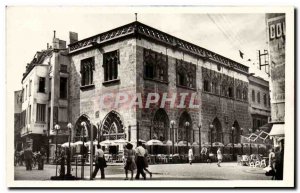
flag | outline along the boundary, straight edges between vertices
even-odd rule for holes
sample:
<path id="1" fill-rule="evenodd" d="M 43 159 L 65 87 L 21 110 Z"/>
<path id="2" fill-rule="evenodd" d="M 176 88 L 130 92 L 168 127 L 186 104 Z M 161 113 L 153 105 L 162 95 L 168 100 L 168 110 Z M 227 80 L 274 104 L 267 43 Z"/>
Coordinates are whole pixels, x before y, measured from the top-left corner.
<path id="1" fill-rule="evenodd" d="M 243 56 L 244 54 L 243 51 L 242 53 L 240 49 L 239 51 L 240 56 L 243 60 Z"/>

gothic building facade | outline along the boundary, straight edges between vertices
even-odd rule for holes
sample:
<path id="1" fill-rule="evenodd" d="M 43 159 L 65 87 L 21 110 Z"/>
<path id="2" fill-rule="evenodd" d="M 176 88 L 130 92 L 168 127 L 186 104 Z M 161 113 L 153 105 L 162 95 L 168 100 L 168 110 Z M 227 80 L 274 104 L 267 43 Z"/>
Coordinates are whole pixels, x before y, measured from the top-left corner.
<path id="1" fill-rule="evenodd" d="M 98 128 L 102 128 L 102 136 L 106 139 L 115 139 L 124 138 L 129 141 L 157 139 L 163 141 L 174 140 L 175 142 L 186 141 L 199 144 L 199 137 L 201 143 L 218 142 L 225 144 L 232 142 L 232 127 L 234 127 L 234 143 L 238 143 L 243 130 L 247 133 L 252 126 L 249 110 L 248 89 L 249 85 L 248 74 L 248 67 L 208 50 L 138 22 L 134 22 L 79 41 L 69 45 L 70 68 L 69 79 L 69 121 L 75 124 L 73 138 L 79 137 L 81 128 L 80 123 L 86 120 L 90 129 L 94 128 L 94 133 L 98 133 Z M 157 93 L 161 96 L 166 92 L 168 100 L 179 93 L 185 93 L 188 99 L 193 98 L 194 102 L 198 104 L 197 108 L 173 108 L 168 102 L 162 109 L 159 102 L 150 104 L 148 109 L 130 105 L 112 105 L 108 107 L 102 104 L 103 96 L 109 96 L 113 93 L 125 93 L 130 96 L 134 93 L 141 93 L 145 99 L 152 93 Z M 175 125 L 170 125 L 171 120 L 175 120 Z M 112 96 L 109 100 L 116 100 Z M 195 93 L 195 98 L 190 96 Z"/>

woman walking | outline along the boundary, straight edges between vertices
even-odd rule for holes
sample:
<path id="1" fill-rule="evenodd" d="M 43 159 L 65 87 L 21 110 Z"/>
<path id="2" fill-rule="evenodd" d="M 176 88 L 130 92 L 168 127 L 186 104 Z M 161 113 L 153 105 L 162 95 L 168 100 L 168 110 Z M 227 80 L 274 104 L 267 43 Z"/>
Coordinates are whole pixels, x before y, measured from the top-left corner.
<path id="1" fill-rule="evenodd" d="M 219 149 L 218 147 L 217 154 L 218 164 L 217 162 L 218 167 L 221 167 L 220 164 L 222 160 L 222 155 L 220 147 Z"/>
<path id="2" fill-rule="evenodd" d="M 125 165 L 124 170 L 125 168 L 125 174 L 126 176 L 125 180 L 128 180 L 128 171 L 131 171 L 131 180 L 133 180 L 133 175 L 135 168 L 136 170 L 135 157 L 135 151 L 131 148 L 133 148 L 133 145 L 129 143 L 126 146 L 125 158 L 126 162 L 125 160 Z"/>

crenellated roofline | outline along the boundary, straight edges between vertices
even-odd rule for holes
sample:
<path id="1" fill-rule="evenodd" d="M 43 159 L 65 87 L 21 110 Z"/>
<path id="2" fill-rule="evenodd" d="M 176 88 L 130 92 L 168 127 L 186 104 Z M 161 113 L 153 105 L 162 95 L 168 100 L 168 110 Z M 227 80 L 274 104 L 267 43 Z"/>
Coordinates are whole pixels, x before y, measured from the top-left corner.
<path id="1" fill-rule="evenodd" d="M 161 43 L 181 50 L 190 54 L 195 55 L 202 58 L 213 61 L 228 67 L 229 68 L 233 68 L 243 73 L 248 74 L 249 67 L 223 56 L 201 47 L 181 39 L 151 27 L 137 21 L 119 27 L 84 39 L 68 45 L 69 47 L 69 54 L 73 54 L 79 51 L 94 47 L 96 45 L 101 45 L 108 42 L 118 39 L 131 36 L 138 38 L 142 37 L 157 41 Z"/>

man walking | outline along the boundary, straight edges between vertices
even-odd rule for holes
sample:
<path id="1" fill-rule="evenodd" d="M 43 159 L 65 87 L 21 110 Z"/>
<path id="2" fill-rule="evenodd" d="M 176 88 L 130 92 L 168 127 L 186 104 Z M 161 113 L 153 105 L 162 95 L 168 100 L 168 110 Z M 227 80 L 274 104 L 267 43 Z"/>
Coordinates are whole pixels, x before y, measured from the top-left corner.
<path id="1" fill-rule="evenodd" d="M 188 154 L 189 164 L 192 165 L 193 157 L 193 151 L 191 146 L 188 152 Z"/>
<path id="2" fill-rule="evenodd" d="M 101 150 L 101 146 L 100 144 L 97 145 L 97 149 L 95 153 L 96 156 L 95 167 L 92 177 L 93 178 L 95 178 L 100 168 L 101 174 L 101 179 L 105 179 L 105 176 L 104 169 L 106 166 L 106 162 L 104 157 L 104 153 L 102 149 Z"/>
<path id="3" fill-rule="evenodd" d="M 26 168 L 26 170 L 32 170 L 32 165 L 33 153 L 31 148 L 29 144 L 27 144 L 27 146 L 25 150 L 24 151 L 24 157 Z"/>
<path id="4" fill-rule="evenodd" d="M 137 173 L 135 178 L 138 179 L 139 179 L 141 173 L 142 177 L 143 175 L 144 180 L 146 180 L 146 174 L 144 172 L 145 164 L 144 160 L 145 154 L 145 150 L 142 146 L 142 142 L 140 141 L 138 141 L 136 151 L 136 161 L 137 169 Z"/>

